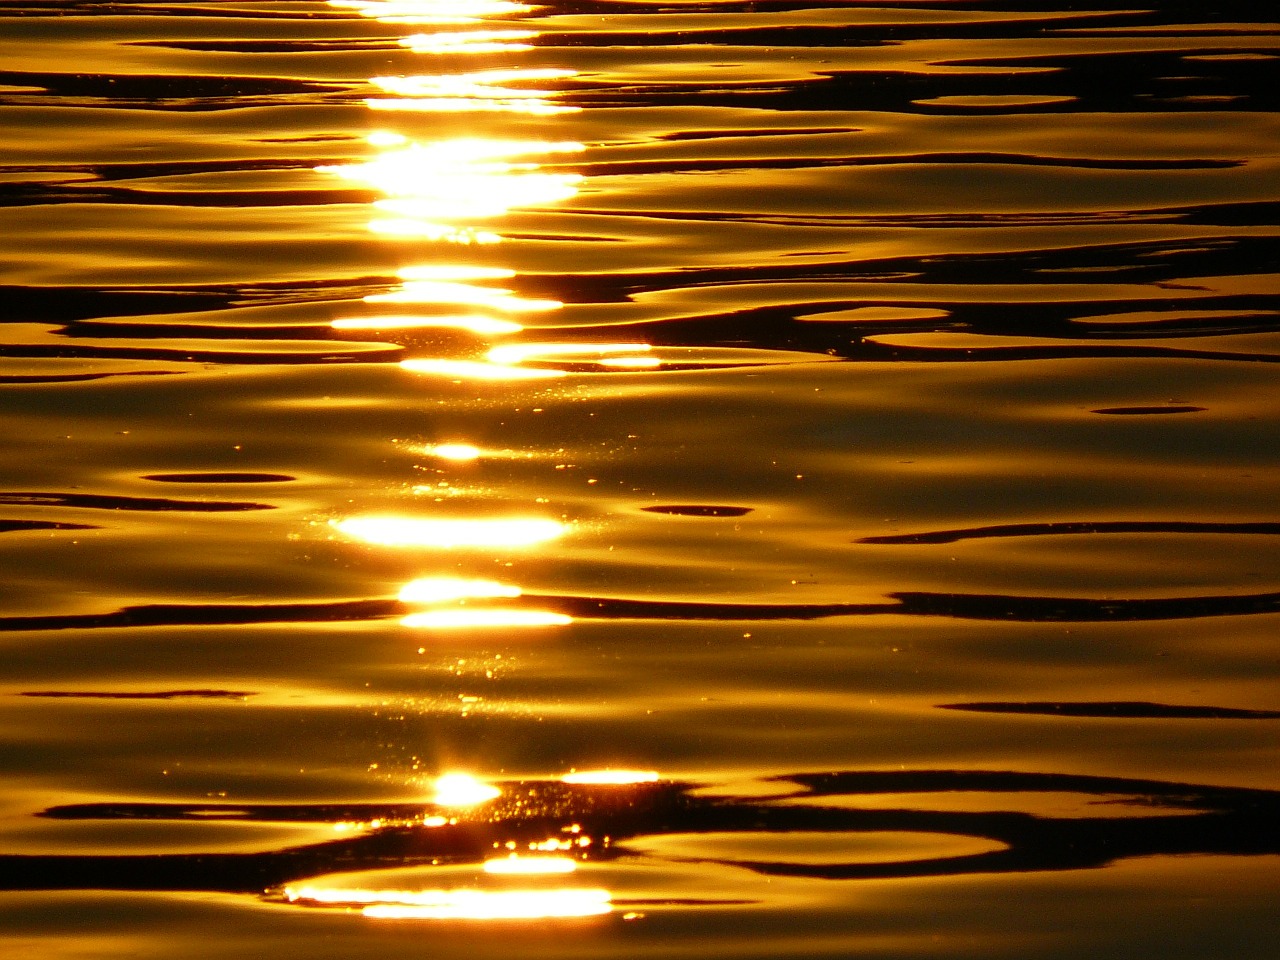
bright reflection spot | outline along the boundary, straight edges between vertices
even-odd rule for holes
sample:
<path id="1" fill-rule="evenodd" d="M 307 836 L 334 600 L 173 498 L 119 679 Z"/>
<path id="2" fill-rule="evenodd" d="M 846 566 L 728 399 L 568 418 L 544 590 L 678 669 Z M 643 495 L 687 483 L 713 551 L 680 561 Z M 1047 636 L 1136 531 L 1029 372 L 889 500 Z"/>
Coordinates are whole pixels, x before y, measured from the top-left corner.
<path id="1" fill-rule="evenodd" d="M 372 78 L 371 82 L 395 98 L 371 98 L 364 101 L 371 109 L 388 111 L 443 112 L 500 112 L 544 116 L 578 111 L 582 108 L 551 102 L 559 91 L 508 86 L 507 84 L 566 79 L 578 75 L 574 70 L 514 68 L 449 75 L 393 76 Z"/>
<path id="2" fill-rule="evenodd" d="M 505 858 L 486 861 L 483 865 L 484 872 L 497 875 L 561 875 L 574 872 L 577 866 L 575 861 L 566 857 L 546 857 L 542 856 L 522 857 L 513 855 Z"/>
<path id="3" fill-rule="evenodd" d="M 341 889 L 306 886 L 285 888 L 285 895 L 289 902 L 329 906 L 362 907 L 364 916 L 388 919 L 466 919 L 483 920 L 587 917 L 609 913 L 612 908 L 610 895 L 606 890 L 585 888 L 566 888 L 531 890 L 437 890 L 413 891 Z"/>
<path id="4" fill-rule="evenodd" d="M 644 343 L 619 343 L 611 344 L 573 343 L 532 343 L 528 344 L 512 344 L 495 347 L 488 351 L 487 357 L 491 362 L 511 364 L 523 362 L 528 359 L 538 359 L 552 357 L 570 358 L 577 357 L 603 356 L 615 353 L 644 353 L 651 349 L 649 345 Z"/>
<path id="5" fill-rule="evenodd" d="M 436 374 L 459 380 L 511 381 L 556 378 L 564 375 L 564 371 L 548 369 L 533 369 L 469 361 L 457 361 L 441 359 L 413 359 L 399 362 L 400 368 L 416 373 Z"/>
<path id="6" fill-rule="evenodd" d="M 572 622 L 572 618 L 566 615 L 547 611 L 516 609 L 444 609 L 408 615 L 400 621 L 403 626 L 414 628 L 445 629 L 535 627 L 563 626 Z"/>
<path id="7" fill-rule="evenodd" d="M 472 221 L 501 216 L 517 208 L 557 202 L 576 195 L 581 178 L 580 174 L 543 172 L 538 164 L 519 159 L 540 154 L 581 152 L 585 147 L 579 143 L 464 138 L 421 144 L 378 134 L 371 142 L 386 152 L 365 162 L 322 166 L 317 171 L 371 186 L 387 196 L 373 206 L 400 219 L 376 220 L 369 227 L 376 232 L 441 239 L 465 244 L 497 242 L 501 237 L 477 229 Z M 441 274 L 420 279 L 455 280 L 474 278 Z"/>
<path id="8" fill-rule="evenodd" d="M 375 233 L 396 237 L 443 241 L 464 245 L 483 245 L 500 243 L 503 238 L 498 234 L 468 226 L 460 226 L 404 220 L 376 220 L 369 223 L 369 230 Z"/>
<path id="9" fill-rule="evenodd" d="M 562 777 L 562 782 L 569 784 L 594 785 L 622 785 L 655 782 L 659 779 L 659 773 L 651 771 L 619 770 L 592 771 L 573 772 Z"/>
<path id="10" fill-rule="evenodd" d="M 537 10 L 537 6 L 513 0 L 329 0 L 329 6 L 356 10 L 361 15 L 382 22 L 412 24 L 462 24 L 475 22 L 484 18 L 520 14 Z"/>
<path id="11" fill-rule="evenodd" d="M 399 40 L 400 44 L 417 53 L 431 54 L 480 53 L 511 52 L 532 49 L 532 45 L 526 42 L 537 37 L 537 32 L 525 30 L 473 30 L 413 35 Z"/>
<path id="12" fill-rule="evenodd" d="M 334 329 L 347 330 L 384 330 L 429 328 L 460 330 L 480 336 L 506 335 L 519 332 L 525 329 L 522 325 L 511 321 L 476 315 L 391 315 L 385 316 L 335 319 L 331 325 Z"/>
<path id="13" fill-rule="evenodd" d="M 520 298 L 508 289 L 481 287 L 459 282 L 424 280 L 409 280 L 398 290 L 382 294 L 374 294 L 364 297 L 365 302 L 374 303 L 455 304 L 472 305 L 509 313 L 555 311 L 564 305 L 558 301 Z"/>
<path id="14" fill-rule="evenodd" d="M 474 806 L 491 800 L 501 795 L 500 790 L 467 774 L 455 773 L 443 775 L 434 781 L 435 792 L 431 802 L 439 806 L 458 807 Z"/>
<path id="15" fill-rule="evenodd" d="M 331 525 L 346 535 L 370 544 L 382 546 L 407 546 L 448 549 L 458 547 L 523 547 L 545 542 L 563 536 L 567 526 L 555 520 L 526 518 L 497 518 L 477 520 L 429 519 L 394 516 L 364 516 L 332 521 Z"/>
<path id="16" fill-rule="evenodd" d="M 466 74 L 374 77 L 371 82 L 387 92 L 407 97 L 428 96 L 486 97 L 497 91 L 503 96 L 550 95 L 556 91 L 535 91 L 500 88 L 494 85 L 507 83 L 566 79 L 576 76 L 578 71 L 552 68 L 512 68 L 501 70 L 478 71 Z"/>
<path id="17" fill-rule="evenodd" d="M 484 190 L 479 183 L 460 183 L 461 176 L 451 178 L 462 193 L 450 193 L 445 182 L 431 186 L 421 185 L 410 195 L 375 201 L 373 205 L 377 210 L 408 218 L 444 220 L 497 217 L 515 208 L 565 200 L 577 194 L 577 174 L 541 174 L 527 173 L 503 177 L 491 177 Z"/>
<path id="18" fill-rule="evenodd" d="M 562 851 L 571 850 L 575 843 L 574 839 L 553 838 L 547 840 L 530 844 L 530 848 L 545 852 Z"/>
<path id="19" fill-rule="evenodd" d="M 377 131 L 370 134 L 366 137 L 366 141 L 372 146 L 385 147 L 403 146 L 409 143 L 408 138 L 401 134 L 389 131 Z"/>
<path id="20" fill-rule="evenodd" d="M 445 443 L 425 448 L 425 453 L 444 459 L 459 462 L 471 461 L 480 458 L 481 450 L 473 445 L 460 443 Z"/>
<path id="21" fill-rule="evenodd" d="M 414 580 L 404 586 L 399 595 L 400 601 L 411 603 L 439 603 L 474 598 L 516 598 L 522 595 L 520 588 L 490 580 L 443 577 L 433 577 Z"/>

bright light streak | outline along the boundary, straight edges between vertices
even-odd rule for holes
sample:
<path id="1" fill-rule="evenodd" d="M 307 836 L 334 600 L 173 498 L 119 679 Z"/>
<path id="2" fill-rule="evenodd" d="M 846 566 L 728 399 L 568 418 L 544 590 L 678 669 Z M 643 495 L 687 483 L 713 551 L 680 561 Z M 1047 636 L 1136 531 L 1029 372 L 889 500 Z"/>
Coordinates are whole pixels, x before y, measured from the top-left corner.
<path id="1" fill-rule="evenodd" d="M 331 325 L 334 329 L 345 330 L 445 329 L 459 330 L 482 336 L 493 336 L 513 334 L 524 330 L 523 325 L 508 320 L 476 315 L 394 315 L 383 316 L 335 319 Z"/>
<path id="2" fill-rule="evenodd" d="M 371 78 L 371 82 L 394 98 L 368 98 L 365 102 L 369 109 L 387 111 L 448 112 L 504 112 L 534 115 L 553 115 L 580 111 L 580 107 L 551 102 L 560 91 L 509 86 L 505 84 L 565 79 L 577 76 L 576 70 L 515 68 L 454 75 L 389 76 Z"/>
<path id="3" fill-rule="evenodd" d="M 561 778 L 565 784 L 592 785 L 624 785 L 655 782 L 659 779 L 659 773 L 651 771 L 619 770 L 578 771 L 566 775 Z"/>
<path id="4" fill-rule="evenodd" d="M 474 598 L 518 598 L 522 592 L 518 587 L 490 580 L 444 577 L 432 577 L 413 580 L 400 590 L 399 599 L 407 603 L 442 603 Z"/>
<path id="5" fill-rule="evenodd" d="M 416 53 L 434 54 L 511 52 L 532 49 L 532 44 L 524 42 L 538 37 L 537 32 L 525 30 L 472 30 L 435 33 L 422 33 L 403 38 L 398 42 Z"/>
<path id="6" fill-rule="evenodd" d="M 500 790 L 467 774 L 455 773 L 443 775 L 434 781 L 435 792 L 431 802 L 438 806 L 457 807 L 475 806 L 493 800 L 502 794 Z"/>
<path id="7" fill-rule="evenodd" d="M 538 163 L 513 161 L 518 158 L 541 154 L 580 152 L 586 148 L 580 143 L 463 138 L 418 144 L 387 134 L 375 134 L 370 141 L 385 146 L 386 152 L 364 162 L 321 166 L 316 171 L 373 187 L 387 196 L 372 206 L 399 219 L 375 219 L 368 225 L 372 231 L 389 235 L 424 238 L 470 244 L 498 243 L 499 235 L 477 229 L 473 221 L 505 215 L 514 209 L 555 203 L 574 196 L 583 177 L 575 173 L 540 173 Z M 445 272 L 424 279 L 463 279 Z"/>
<path id="8" fill-rule="evenodd" d="M 515 609 L 479 609 L 460 608 L 436 610 L 408 615 L 401 620 L 401 625 L 412 628 L 445 629 L 537 627 L 563 626 L 572 622 L 572 618 L 566 615 L 547 611 Z"/>
<path id="9" fill-rule="evenodd" d="M 521 547 L 534 545 L 558 538 L 566 532 L 566 525 L 554 520 L 527 518 L 497 518 L 477 520 L 428 519 L 399 516 L 380 516 L 374 515 L 331 521 L 332 526 L 347 535 L 367 543 L 380 546 L 402 546 L 449 549 L 460 547 Z"/>
<path id="10" fill-rule="evenodd" d="M 487 97 L 495 94 L 505 97 L 542 96 L 554 95 L 556 91 L 509 88 L 495 86 L 507 83 L 567 79 L 577 75 L 577 71 L 552 68 L 533 69 L 516 68 L 501 70 L 493 70 L 454 75 L 390 76 L 372 78 L 370 82 L 387 92 L 406 97 Z"/>
<path id="11" fill-rule="evenodd" d="M 427 454 L 451 461 L 462 462 L 477 460 L 483 452 L 479 448 L 469 444 L 459 443 L 446 443 L 428 447 L 424 450 Z"/>
<path id="12" fill-rule="evenodd" d="M 370 110 L 389 112 L 424 112 L 437 113 L 450 112 L 455 113 L 466 112 L 519 113 L 534 116 L 548 116 L 558 114 L 579 112 L 581 108 L 574 106 L 553 104 L 543 99 L 532 99 L 429 98 L 404 98 L 400 99 L 370 98 L 363 101 Z"/>
<path id="13" fill-rule="evenodd" d="M 442 241 L 464 245 L 486 245 L 500 243 L 503 237 L 495 233 L 474 228 L 406 219 L 394 220 L 379 219 L 370 221 L 368 227 L 371 232 L 387 236 Z"/>
<path id="14" fill-rule="evenodd" d="M 408 138 L 401 134 L 389 131 L 376 131 L 366 136 L 366 141 L 372 146 L 382 147 L 386 148 L 407 145 L 409 142 Z"/>
<path id="15" fill-rule="evenodd" d="M 434 25 L 448 25 L 473 23 L 488 17 L 506 16 L 525 13 L 539 9 L 535 6 L 514 0 L 328 0 L 331 6 L 356 10 L 360 15 L 386 23 Z"/>
<path id="16" fill-rule="evenodd" d="M 430 280 L 407 280 L 401 289 L 381 294 L 372 294 L 365 297 L 364 301 L 369 303 L 426 304 L 440 304 L 478 306 L 505 313 L 548 312 L 561 309 L 564 304 L 558 301 L 523 298 L 506 289 L 474 286 L 468 283 Z"/>
<path id="17" fill-rule="evenodd" d="M 362 907 L 365 916 L 390 919 L 465 919 L 482 920 L 586 917 L 610 913 L 612 906 L 610 894 L 606 890 L 590 888 L 560 888 L 529 890 L 365 890 L 304 886 L 286 888 L 284 892 L 289 902 L 323 906 Z"/>
<path id="18" fill-rule="evenodd" d="M 575 872 L 577 865 L 572 858 L 539 856 L 521 857 L 513 855 L 505 858 L 486 861 L 482 866 L 485 873 L 497 875 L 561 875 Z"/>
<path id="19" fill-rule="evenodd" d="M 512 366 L 469 361 L 458 361 L 439 359 L 412 359 L 401 361 L 399 367 L 414 373 L 436 374 L 458 380 L 509 381 L 557 378 L 565 375 L 565 370 L 524 368 Z"/>

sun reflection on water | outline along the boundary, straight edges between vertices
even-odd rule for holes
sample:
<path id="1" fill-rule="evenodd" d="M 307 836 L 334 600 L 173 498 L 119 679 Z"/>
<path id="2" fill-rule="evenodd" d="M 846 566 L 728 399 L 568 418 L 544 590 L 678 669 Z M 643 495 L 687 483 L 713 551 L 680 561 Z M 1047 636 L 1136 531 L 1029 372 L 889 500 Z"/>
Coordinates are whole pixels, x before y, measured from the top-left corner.
<path id="1" fill-rule="evenodd" d="M 445 443 L 425 447 L 422 451 L 428 455 L 456 462 L 465 462 L 479 459 L 484 451 L 474 445 L 462 443 Z"/>
<path id="2" fill-rule="evenodd" d="M 519 332 L 524 329 L 522 325 L 511 321 L 477 315 L 388 315 L 335 319 L 330 326 L 338 330 L 360 330 L 387 331 L 401 329 L 445 329 L 462 331 L 478 336 L 500 336 Z"/>
<path id="3" fill-rule="evenodd" d="M 561 626 L 572 622 L 571 616 L 549 611 L 519 608 L 489 607 L 470 608 L 461 605 L 472 599 L 513 599 L 522 596 L 522 591 L 517 587 L 488 580 L 444 577 L 429 577 L 412 581 L 401 590 L 399 598 L 402 602 L 428 605 L 454 603 L 459 605 L 409 614 L 401 620 L 402 625 L 411 628 L 446 629 L 533 627 Z"/>
<path id="4" fill-rule="evenodd" d="M 471 305 L 506 313 L 537 312 L 550 312 L 561 308 L 563 304 L 557 301 L 519 297 L 510 289 L 475 286 L 468 282 L 433 279 L 414 268 L 404 268 L 397 273 L 405 281 L 400 289 L 388 293 L 368 295 L 364 302 L 375 303 L 464 305 Z"/>
<path id="5" fill-rule="evenodd" d="M 317 171 L 373 187 L 386 196 L 373 204 L 375 209 L 398 219 L 374 219 L 369 226 L 375 232 L 470 244 L 499 242 L 501 236 L 479 229 L 474 222 L 502 216 L 518 208 L 560 202 L 577 195 L 581 174 L 545 171 L 528 157 L 559 153 L 578 153 L 586 148 L 581 143 L 467 137 L 421 143 L 386 133 L 368 138 L 371 145 L 385 152 L 364 162 L 319 166 Z"/>
<path id="6" fill-rule="evenodd" d="M 419 603 L 438 603 L 475 598 L 516 598 L 522 595 L 520 588 L 490 580 L 447 577 L 430 577 L 415 580 L 405 585 L 400 592 L 399 599 L 404 602 Z"/>
<path id="7" fill-rule="evenodd" d="M 564 376 L 564 370 L 525 368 L 515 366 L 471 361 L 426 358 L 401 361 L 399 365 L 403 369 L 415 373 L 435 374 L 458 380 L 507 381 L 550 379 Z"/>
<path id="8" fill-rule="evenodd" d="M 513 889 L 509 890 L 460 889 L 454 890 L 367 890 L 303 886 L 286 888 L 285 895 L 290 903 L 314 906 L 360 907 L 364 916 L 385 919 L 519 920 L 584 917 L 608 914 L 612 909 L 611 895 L 605 890 L 588 888 Z"/>
<path id="9" fill-rule="evenodd" d="M 558 358 L 572 359 L 581 358 L 589 359 L 596 358 L 594 362 L 604 363 L 611 359 L 610 354 L 646 353 L 652 348 L 646 343 L 529 343 L 505 345 L 488 350 L 487 358 L 490 362 L 506 364 L 520 363 L 531 359 Z M 637 362 L 644 363 L 651 358 L 625 357 L 616 360 L 630 364 Z"/>
<path id="10" fill-rule="evenodd" d="M 471 807 L 493 800 L 501 795 L 501 790 L 468 774 L 460 773 L 453 773 L 440 776 L 434 782 L 434 792 L 431 802 L 438 806 L 453 807 Z"/>
<path id="11" fill-rule="evenodd" d="M 329 6 L 356 10 L 360 15 L 386 23 L 419 24 L 464 24 L 477 22 L 485 18 L 519 15 L 535 11 L 538 6 L 513 0 L 329 0 Z"/>
<path id="12" fill-rule="evenodd" d="M 400 39 L 400 44 L 416 53 L 437 54 L 482 54 L 523 51 L 533 48 L 527 41 L 536 38 L 537 32 L 525 30 L 470 30 L 432 33 L 421 33 Z"/>
<path id="13" fill-rule="evenodd" d="M 370 82 L 394 97 L 368 98 L 364 103 L 373 110 L 424 112 L 484 112 L 513 113 L 541 116 L 578 112 L 580 107 L 554 102 L 559 90 L 531 88 L 510 85 L 570 79 L 578 75 L 575 71 L 550 68 L 513 68 L 451 75 L 430 75 L 374 77 Z"/>
<path id="14" fill-rule="evenodd" d="M 543 169 L 545 156 L 581 153 L 586 147 L 578 142 L 487 136 L 480 125 L 472 136 L 432 139 L 383 128 L 367 135 L 374 157 L 318 167 L 317 172 L 370 187 L 380 194 L 367 227 L 376 234 L 405 241 L 480 246 L 496 244 L 504 238 L 481 224 L 520 210 L 562 202 L 576 195 L 583 177 L 576 172 Z M 342 317 L 330 323 L 335 330 L 454 330 L 481 337 L 515 334 L 524 328 L 513 316 L 561 309 L 561 301 L 522 297 L 515 290 L 488 286 L 487 281 L 514 278 L 516 271 L 490 266 L 427 263 L 399 270 L 400 286 L 365 298 L 366 304 L 402 306 L 392 315 Z M 365 100 L 372 111 L 448 114 L 463 112 L 511 113 L 537 117 L 572 112 L 581 108 L 559 102 L 562 83 L 579 75 L 572 69 L 486 65 L 485 69 L 463 72 L 420 73 L 374 76 L 368 82 L 382 94 Z M 513 0 L 330 0 L 330 4 L 384 22 L 439 27 L 400 37 L 398 45 L 417 54 L 507 54 L 530 50 L 539 32 L 520 24 L 490 23 L 495 19 L 519 17 L 542 8 Z M 556 376 L 555 371 L 517 371 L 509 365 L 448 358 L 407 361 L 406 369 L 461 379 L 516 380 Z"/>

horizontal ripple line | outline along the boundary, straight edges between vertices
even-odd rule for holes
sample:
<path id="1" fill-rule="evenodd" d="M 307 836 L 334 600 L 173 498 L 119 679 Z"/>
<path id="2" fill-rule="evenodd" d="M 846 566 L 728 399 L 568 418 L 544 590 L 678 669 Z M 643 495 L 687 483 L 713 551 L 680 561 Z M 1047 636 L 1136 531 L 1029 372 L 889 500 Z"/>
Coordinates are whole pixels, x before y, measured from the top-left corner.
<path id="1" fill-rule="evenodd" d="M 704 834 L 842 835 L 896 831 L 993 840 L 1000 849 L 890 861 L 826 862 L 787 858 L 783 845 L 770 861 L 699 858 L 774 876 L 850 879 L 1095 869 L 1130 856 L 1280 853 L 1280 792 L 1089 775 L 953 770 L 903 770 L 789 774 L 771 779 L 799 788 L 785 797 L 699 796 L 695 784 L 664 781 L 619 787 L 580 787 L 553 780 L 498 782 L 498 798 L 473 813 L 450 810 L 446 822 L 428 823 L 438 808 L 432 803 L 372 805 L 94 803 L 53 807 L 40 815 L 58 820 L 169 820 L 363 823 L 354 835 L 269 852 L 136 855 L 0 855 L 0 889 L 197 890 L 260 893 L 301 878 L 393 867 L 479 864 L 505 843 L 539 842 L 572 826 L 576 835 L 613 838 L 611 845 L 592 846 L 595 861 L 646 858 L 644 851 L 625 846 L 631 839 Z M 1139 816 L 1059 817 L 996 809 L 965 811 L 900 808 L 900 795 L 941 793 L 1069 793 L 1091 798 L 1132 797 L 1147 809 Z M 893 795 L 882 808 L 863 803 L 851 808 L 823 803 L 825 797 Z"/>
<path id="2" fill-rule="evenodd" d="M 1187 619 L 1280 613 L 1280 593 L 1162 598 L 1112 599 L 906 592 L 889 593 L 892 603 L 763 604 L 525 595 L 522 603 L 582 620 L 797 621 L 876 615 L 940 617 L 971 620 L 1034 622 L 1113 622 Z M 106 613 L 0 617 L 0 632 L 192 625 L 229 625 L 377 620 L 406 615 L 419 608 L 387 598 L 330 602 L 266 604 L 160 604 L 129 607 Z"/>

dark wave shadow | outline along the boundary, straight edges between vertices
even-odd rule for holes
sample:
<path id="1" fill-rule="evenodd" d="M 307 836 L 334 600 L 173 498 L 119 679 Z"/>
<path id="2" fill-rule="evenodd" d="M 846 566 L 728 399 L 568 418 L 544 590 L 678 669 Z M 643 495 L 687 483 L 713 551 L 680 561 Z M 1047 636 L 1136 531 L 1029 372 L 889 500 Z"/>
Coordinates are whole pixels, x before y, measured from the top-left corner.
<path id="1" fill-rule="evenodd" d="M 0 85 L 34 89 L 38 92 L 6 97 L 11 103 L 61 108 L 90 106 L 98 108 L 193 111 L 240 109 L 311 101 L 344 94 L 351 100 L 356 85 L 285 78 L 180 74 L 153 75 L 118 73 L 109 74 L 36 72 L 0 70 Z"/>
<path id="2" fill-rule="evenodd" d="M 78 530 L 101 529 L 93 525 L 73 523 L 31 520 L 0 519 L 0 533 L 22 531 L 47 530 Z"/>
<path id="3" fill-rule="evenodd" d="M 172 511 L 217 513 L 267 510 L 275 509 L 274 505 L 252 502 L 201 500 L 187 500 L 90 494 L 31 492 L 0 492 L 0 504 L 40 507 L 64 507 L 118 511 L 168 512 Z"/>
<path id="4" fill-rule="evenodd" d="M 1280 593 L 1129 599 L 1109 599 L 914 592 L 888 593 L 891 603 L 757 604 L 528 594 L 503 604 L 561 613 L 575 620 L 699 621 L 743 622 L 820 620 L 829 618 L 890 615 L 1039 623 L 1157 621 L 1268 614 L 1280 612 Z M 160 604 L 133 606 L 105 613 L 32 615 L 0 617 L 0 632 L 45 631 L 73 629 L 141 628 L 164 626 L 212 626 L 278 623 L 317 623 L 387 619 L 421 611 L 419 607 L 391 598 L 338 601 L 266 604 Z M 484 602 L 475 602 L 468 609 L 483 609 Z"/>
<path id="5" fill-rule="evenodd" d="M 23 691 L 20 695 L 24 697 L 47 699 L 95 699 L 118 700 L 167 700 L 190 699 L 223 699 L 244 700 L 256 694 L 252 692 L 211 689 L 184 689 L 177 690 L 130 692 L 104 691 L 62 691 L 56 690 L 34 691 Z"/>
<path id="6" fill-rule="evenodd" d="M 721 518 L 741 517 L 751 512 L 754 508 L 737 506 L 721 505 L 693 505 L 658 505 L 642 507 L 641 511 L 678 516 Z"/>
<path id="7" fill-rule="evenodd" d="M 282 474 L 243 472 L 210 472 L 202 473 L 150 474 L 141 476 L 142 479 L 158 482 L 190 484 L 230 484 L 253 483 L 281 483 L 297 480 L 293 476 Z"/>
<path id="8" fill-rule="evenodd" d="M 1020 714 L 1090 718 L 1158 719 L 1280 719 L 1280 711 L 1257 710 L 1203 706 L 1171 705 L 1137 701 L 1113 701 L 1109 702 L 983 702 L 939 704 L 939 709 L 1007 714 Z"/>
<path id="9" fill-rule="evenodd" d="M 521 848 L 576 826 L 575 835 L 594 839 L 583 859 L 643 861 L 663 858 L 628 848 L 628 842 L 661 836 L 710 834 L 841 835 L 899 832 L 990 840 L 999 848 L 979 853 L 893 861 L 814 862 L 720 858 L 695 849 L 667 858 L 733 866 L 764 875 L 846 880 L 1095 869 L 1126 858 L 1196 854 L 1259 855 L 1280 853 L 1280 791 L 1097 776 L 984 771 L 849 771 L 823 774 L 801 773 L 775 778 L 790 793 L 770 798 L 698 795 L 695 783 L 661 782 L 621 786 L 583 786 L 553 780 L 500 782 L 498 799 L 465 813 L 431 804 L 191 804 L 101 803 L 53 807 L 40 815 L 56 820 L 305 823 L 359 823 L 364 830 L 356 836 L 268 852 L 137 855 L 0 855 L 0 890 L 84 889 L 264 893 L 312 877 L 394 867 L 480 864 L 511 841 Z M 1120 797 L 1139 815 L 1059 817 L 1001 809 L 999 797 L 1039 793 L 1073 794 L 1084 803 L 1112 803 Z M 901 796 L 934 794 L 972 793 L 991 809 L 971 811 L 902 809 Z M 876 806 L 877 794 L 894 795 Z M 858 806 L 839 805 L 854 797 Z"/>
<path id="10" fill-rule="evenodd" d="M 1059 522 L 991 525 L 982 527 L 863 537 L 853 542 L 865 544 L 948 544 L 964 540 L 1072 535 L 1117 534 L 1179 534 L 1280 535 L 1280 522 L 1234 522 L 1158 521 L 1063 521 Z"/>

